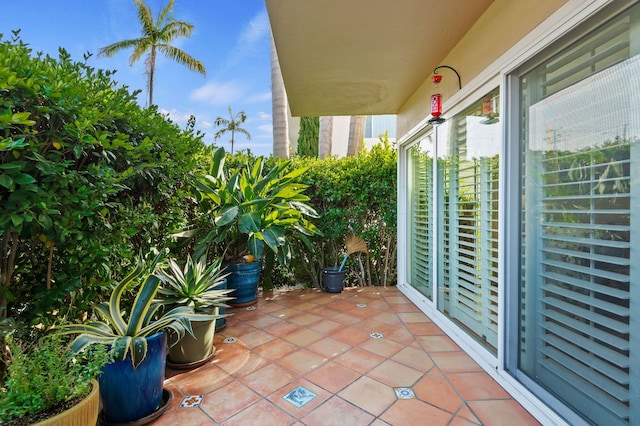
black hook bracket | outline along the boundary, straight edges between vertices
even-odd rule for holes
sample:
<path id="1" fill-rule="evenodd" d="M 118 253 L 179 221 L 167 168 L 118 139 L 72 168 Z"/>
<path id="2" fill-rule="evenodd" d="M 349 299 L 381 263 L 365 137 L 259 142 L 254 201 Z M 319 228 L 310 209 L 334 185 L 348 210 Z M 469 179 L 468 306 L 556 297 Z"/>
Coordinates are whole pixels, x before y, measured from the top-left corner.
<path id="1" fill-rule="evenodd" d="M 459 89 L 463 88 L 462 87 L 461 82 L 461 78 L 458 72 L 453 68 L 449 66 L 443 65 L 444 66 L 439 66 L 435 68 L 433 72 L 434 74 L 438 74 L 438 72 L 437 70 L 442 68 L 446 68 L 451 70 L 457 75 L 459 84 Z"/>

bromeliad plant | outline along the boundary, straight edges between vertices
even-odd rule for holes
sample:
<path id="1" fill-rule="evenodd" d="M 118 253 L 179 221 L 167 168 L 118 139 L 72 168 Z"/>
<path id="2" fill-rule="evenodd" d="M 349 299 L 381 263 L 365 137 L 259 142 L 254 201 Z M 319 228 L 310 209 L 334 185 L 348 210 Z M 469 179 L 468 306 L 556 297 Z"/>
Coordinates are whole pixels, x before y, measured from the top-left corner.
<path id="1" fill-rule="evenodd" d="M 225 282 L 227 275 L 222 268 L 222 257 L 218 257 L 207 267 L 207 254 L 203 254 L 196 261 L 189 255 L 182 269 L 174 259 L 169 259 L 169 270 L 163 272 L 164 282 L 158 290 L 158 299 L 154 302 L 173 308 L 180 306 L 186 306 L 192 308 L 197 313 L 210 313 L 212 308 L 225 308 L 229 306 L 224 303 L 234 298 L 227 296 L 233 289 L 215 289 Z"/>
<path id="2" fill-rule="evenodd" d="M 225 262 L 239 263 L 243 260 L 261 260 L 266 249 L 272 253 L 282 265 L 288 265 L 292 256 L 292 247 L 289 239 L 296 238 L 312 249 L 309 237 L 320 234 L 319 230 L 307 218 L 318 218 L 317 212 L 308 204 L 309 197 L 303 193 L 308 186 L 295 181 L 308 169 L 302 167 L 286 173 L 291 161 L 282 162 L 269 170 L 265 170 L 263 157 L 256 158 L 253 164 L 249 162 L 236 168 L 225 167 L 225 148 L 218 148 L 214 153 L 212 165 L 208 174 L 194 178 L 199 205 L 205 220 L 195 228 L 175 235 L 185 237 L 197 237 L 199 245 L 206 247 L 214 246 L 225 254 Z"/>
<path id="3" fill-rule="evenodd" d="M 95 343 L 111 346 L 111 355 L 114 360 L 124 360 L 130 355 L 134 369 L 145 359 L 147 352 L 147 337 L 167 328 L 173 330 L 180 340 L 187 332 L 193 336 L 191 321 L 200 321 L 220 318 L 220 315 L 204 315 L 194 313 L 194 308 L 187 306 L 178 306 L 163 314 L 161 312 L 162 304 L 153 302 L 163 278 L 160 273 L 156 273 L 156 268 L 165 253 L 161 252 L 155 258 L 150 266 L 146 267 L 141 257 L 138 260 L 136 268 L 115 287 L 108 302 L 103 302 L 94 308 L 98 320 L 80 324 L 61 325 L 60 330 L 62 334 L 80 334 L 72 341 L 71 348 L 76 353 Z M 140 286 L 127 319 L 124 315 L 121 308 L 121 299 L 126 290 L 139 285 Z"/>

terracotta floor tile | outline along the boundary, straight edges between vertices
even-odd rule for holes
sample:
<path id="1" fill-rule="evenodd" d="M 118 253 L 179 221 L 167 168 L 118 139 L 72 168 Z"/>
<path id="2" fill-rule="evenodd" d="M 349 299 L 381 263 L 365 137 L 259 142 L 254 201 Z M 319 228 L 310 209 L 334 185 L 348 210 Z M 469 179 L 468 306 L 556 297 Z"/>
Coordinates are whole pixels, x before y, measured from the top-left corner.
<path id="1" fill-rule="evenodd" d="M 203 395 L 208 393 L 225 385 L 234 380 L 226 372 L 219 367 L 214 365 L 212 365 L 199 369 L 197 374 L 192 374 L 173 381 L 171 382 L 185 395 Z"/>
<path id="2" fill-rule="evenodd" d="M 277 318 L 283 319 L 287 319 L 295 315 L 301 314 L 299 313 L 301 312 L 297 310 L 292 308 L 282 308 L 284 309 L 277 310 L 270 313 L 270 315 L 271 315 Z"/>
<path id="3" fill-rule="evenodd" d="M 400 320 L 406 323 L 426 323 L 431 321 L 424 313 L 420 312 L 410 312 L 406 313 L 402 312 L 397 314 Z"/>
<path id="4" fill-rule="evenodd" d="M 214 421 L 206 414 L 198 408 L 180 408 L 172 411 L 163 413 L 157 420 L 148 424 L 155 426 L 173 426 L 178 425 L 201 426 L 209 426 L 214 425 Z"/>
<path id="5" fill-rule="evenodd" d="M 356 316 L 349 313 L 342 313 L 332 317 L 332 320 L 339 322 L 345 325 L 351 325 L 356 324 L 362 321 L 362 318 L 360 318 Z"/>
<path id="6" fill-rule="evenodd" d="M 379 419 L 377 419 L 368 426 L 391 426 L 390 424 L 378 418 Z"/>
<path id="7" fill-rule="evenodd" d="M 452 414 L 438 408 L 416 399 L 409 400 L 399 400 L 380 417 L 391 425 L 415 425 L 446 426 L 452 418 Z"/>
<path id="8" fill-rule="evenodd" d="M 458 416 L 456 416 L 449 424 L 449 426 L 477 426 L 481 424 L 479 423 L 475 423 L 470 421 L 465 418 Z"/>
<path id="9" fill-rule="evenodd" d="M 464 373 L 448 374 L 447 377 L 452 385 L 464 399 L 469 400 L 504 399 L 510 398 L 510 395 L 490 376 L 484 372 L 479 372 L 475 373 Z"/>
<path id="10" fill-rule="evenodd" d="M 216 364 L 222 369 L 229 374 L 231 374 L 235 377 L 242 377 L 256 370 L 269 363 L 268 360 L 252 352 L 245 350 L 234 357 L 230 357 L 223 361 Z"/>
<path id="11" fill-rule="evenodd" d="M 383 300 L 378 299 L 374 299 L 374 300 L 368 303 L 367 306 L 368 308 L 375 309 L 379 311 L 389 311 L 389 305 Z"/>
<path id="12" fill-rule="evenodd" d="M 374 416 L 355 406 L 345 401 L 338 397 L 334 396 L 302 419 L 306 426 L 364 426 L 368 425 L 374 420 Z"/>
<path id="13" fill-rule="evenodd" d="M 463 418 L 469 421 L 474 424 L 480 424 L 480 422 L 478 418 L 474 415 L 466 404 L 464 404 L 460 409 L 457 414 L 456 418 Z"/>
<path id="14" fill-rule="evenodd" d="M 268 315 L 265 314 L 261 315 L 254 319 L 250 320 L 244 321 L 245 323 L 260 329 L 264 330 L 267 326 L 281 322 L 284 320 Z"/>
<path id="15" fill-rule="evenodd" d="M 395 326 L 403 323 L 400 319 L 395 313 L 391 312 L 380 312 L 370 318 L 374 319 L 373 320 L 383 323 Z"/>
<path id="16" fill-rule="evenodd" d="M 306 346 L 322 338 L 323 336 L 322 334 L 306 328 L 302 328 L 297 330 L 293 331 L 282 337 L 284 339 L 293 344 L 300 346 Z"/>
<path id="17" fill-rule="evenodd" d="M 336 393 L 344 388 L 353 382 L 361 376 L 359 373 L 353 370 L 334 362 L 328 362 L 305 376 L 305 378 L 312 382 L 333 393 Z"/>
<path id="18" fill-rule="evenodd" d="M 514 425 L 523 426 L 540 424 L 519 404 L 510 398 L 509 400 L 498 400 L 472 401 L 468 402 L 469 406 L 483 424 L 494 426 L 510 426 Z"/>
<path id="19" fill-rule="evenodd" d="M 366 319 L 355 325 L 352 327 L 357 327 L 357 328 L 367 332 L 377 332 L 384 333 L 388 330 L 396 326 L 374 320 L 375 319 Z"/>
<path id="20" fill-rule="evenodd" d="M 275 364 L 269 364 L 247 375 L 243 378 L 243 382 L 254 391 L 264 396 L 268 395 L 292 382 L 296 379 L 295 375 L 280 367 Z"/>
<path id="21" fill-rule="evenodd" d="M 285 320 L 278 320 L 278 322 L 264 327 L 264 331 L 265 331 L 275 336 L 279 337 L 283 337 L 292 332 L 299 329 L 300 327 Z"/>
<path id="22" fill-rule="evenodd" d="M 243 426 L 259 424 L 261 426 L 284 426 L 291 425 L 296 423 L 296 419 L 291 416 L 269 402 L 263 400 L 254 404 L 248 408 L 235 415 L 226 421 L 222 422 L 220 426 Z"/>
<path id="23" fill-rule="evenodd" d="M 224 421 L 241 411 L 260 399 L 260 396 L 244 385 L 235 381 L 205 396 L 200 406 L 201 409 L 219 423 Z"/>
<path id="24" fill-rule="evenodd" d="M 370 340 L 366 341 L 359 345 L 359 347 L 366 350 L 374 353 L 383 357 L 388 358 L 398 352 L 406 346 L 401 344 L 385 338 L 379 339 L 375 339 L 371 338 Z"/>
<path id="25" fill-rule="evenodd" d="M 322 317 L 309 313 L 303 313 L 305 312 L 293 316 L 289 318 L 288 317 L 288 321 L 299 326 L 307 326 L 322 320 Z"/>
<path id="26" fill-rule="evenodd" d="M 363 376 L 337 394 L 342 398 L 376 416 L 378 416 L 386 410 L 390 405 L 396 401 L 396 396 L 394 391 L 391 387 L 365 376 Z"/>
<path id="27" fill-rule="evenodd" d="M 270 302 L 272 301 L 267 301 L 266 303 L 259 305 L 259 311 L 263 313 L 270 313 L 272 312 L 283 308 L 283 306 L 276 303 Z"/>
<path id="28" fill-rule="evenodd" d="M 452 339 L 445 335 L 437 335 L 435 336 L 416 336 L 416 340 L 419 341 L 424 348 L 428 352 L 440 352 L 457 351 L 461 351 L 460 347 L 454 343 Z"/>
<path id="29" fill-rule="evenodd" d="M 255 331 L 238 337 L 240 342 L 250 349 L 263 345 L 275 339 L 275 336 L 261 330 L 257 330 Z"/>
<path id="30" fill-rule="evenodd" d="M 384 337 L 404 345 L 408 345 L 415 341 L 414 335 L 407 330 L 404 326 L 391 326 L 384 331 Z"/>
<path id="31" fill-rule="evenodd" d="M 422 322 L 420 323 L 412 323 L 406 324 L 406 327 L 416 336 L 443 335 L 445 335 L 441 328 L 432 322 Z"/>
<path id="32" fill-rule="evenodd" d="M 298 419 L 302 418 L 314 410 L 333 395 L 329 392 L 313 383 L 307 380 L 301 378 L 274 392 L 267 398 L 272 404 L 276 405 L 294 417 Z M 283 398 L 287 394 L 299 386 L 303 387 L 309 391 L 313 392 L 316 396 L 301 407 L 299 408 Z"/>
<path id="33" fill-rule="evenodd" d="M 409 302 L 405 302 L 407 303 L 395 304 L 391 303 L 390 305 L 390 309 L 395 312 L 398 313 L 421 313 L 420 309 L 416 307 L 416 306 Z"/>
<path id="34" fill-rule="evenodd" d="M 370 339 L 370 331 L 362 329 L 357 326 L 346 327 L 343 325 L 340 329 L 332 333 L 331 336 L 333 338 L 338 339 L 353 346 L 357 346 L 361 343 Z"/>
<path id="35" fill-rule="evenodd" d="M 460 350 L 459 352 L 434 352 L 430 353 L 431 358 L 439 368 L 441 370 L 446 373 L 469 372 L 481 372 L 483 371 L 476 362 L 472 360 L 470 356 Z"/>
<path id="36" fill-rule="evenodd" d="M 275 361 L 280 365 L 298 374 L 303 375 L 317 368 L 325 362 L 325 358 L 319 355 L 305 349 L 300 349 Z"/>
<path id="37" fill-rule="evenodd" d="M 435 377 L 431 375 L 427 375 L 415 384 L 413 389 L 418 399 L 429 403 L 453 414 L 457 413 L 460 409 L 464 402 L 450 383 L 443 378 Z"/>
<path id="38" fill-rule="evenodd" d="M 256 330 L 256 328 L 252 326 L 241 321 L 237 320 L 233 317 L 227 317 L 227 326 L 225 329 L 218 333 L 224 337 L 238 337 Z"/>
<path id="39" fill-rule="evenodd" d="M 312 344 L 306 346 L 306 348 L 316 353 L 324 356 L 325 358 L 330 359 L 340 355 L 345 352 L 351 349 L 353 347 L 347 343 L 341 341 L 330 337 L 326 337 L 317 341 Z"/>
<path id="40" fill-rule="evenodd" d="M 394 355 L 393 355 L 392 359 L 396 361 L 411 367 L 419 371 L 426 372 L 430 370 L 434 365 L 434 364 L 430 357 L 422 350 L 407 346 L 403 349 Z"/>
<path id="41" fill-rule="evenodd" d="M 314 324 L 309 324 L 309 328 L 313 330 L 323 334 L 328 335 L 344 327 L 344 325 L 329 319 L 325 319 Z"/>
<path id="42" fill-rule="evenodd" d="M 289 354 L 298 349 L 299 348 L 295 345 L 279 338 L 278 338 L 260 347 L 255 349 L 255 353 L 267 359 L 272 360 L 278 359 Z"/>
<path id="43" fill-rule="evenodd" d="M 367 376 L 387 385 L 394 387 L 412 387 L 425 373 L 404 365 L 392 360 L 386 360 L 366 374 Z"/>
<path id="44" fill-rule="evenodd" d="M 392 296 L 385 296 L 385 300 L 387 303 L 394 304 L 409 303 L 408 299 L 405 297 L 401 295 L 394 295 Z"/>
<path id="45" fill-rule="evenodd" d="M 385 357 L 380 356 L 358 348 L 354 348 L 342 355 L 334 359 L 335 362 L 352 369 L 362 374 L 366 373 L 378 365 L 385 360 Z"/>

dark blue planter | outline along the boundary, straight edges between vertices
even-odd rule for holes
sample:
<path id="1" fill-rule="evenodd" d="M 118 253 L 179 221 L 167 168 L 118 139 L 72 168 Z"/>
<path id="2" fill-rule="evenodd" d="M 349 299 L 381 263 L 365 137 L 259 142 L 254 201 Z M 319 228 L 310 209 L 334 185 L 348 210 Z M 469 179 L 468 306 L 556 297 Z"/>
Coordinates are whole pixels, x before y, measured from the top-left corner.
<path id="1" fill-rule="evenodd" d="M 167 338 L 166 333 L 160 332 L 147 338 L 148 351 L 144 360 L 134 370 L 129 354 L 125 360 L 105 365 L 99 378 L 100 394 L 104 419 L 110 423 L 129 423 L 149 416 L 161 407 L 163 395 L 163 385 L 165 376 Z"/>
<path id="2" fill-rule="evenodd" d="M 226 264 L 227 272 L 231 273 L 227 277 L 227 287 L 235 290 L 229 295 L 236 298 L 228 304 L 235 307 L 240 307 L 249 306 L 255 304 L 257 300 L 258 285 L 260 278 L 262 264 L 261 260 L 256 262 L 233 264 Z"/>
<path id="3" fill-rule="evenodd" d="M 338 293 L 342 292 L 344 286 L 345 270 L 339 271 L 337 267 L 331 267 L 322 269 L 322 277 L 323 287 L 326 292 L 331 293 Z"/>
<path id="4" fill-rule="evenodd" d="M 216 324 L 215 327 L 216 331 L 223 329 L 226 325 L 226 318 L 220 318 L 216 320 Z M 224 281 L 218 285 L 213 287 L 214 289 L 219 290 L 223 290 L 228 288 L 227 285 L 227 279 L 224 279 Z M 223 316 L 226 312 L 226 308 L 221 307 L 218 313 Z"/>

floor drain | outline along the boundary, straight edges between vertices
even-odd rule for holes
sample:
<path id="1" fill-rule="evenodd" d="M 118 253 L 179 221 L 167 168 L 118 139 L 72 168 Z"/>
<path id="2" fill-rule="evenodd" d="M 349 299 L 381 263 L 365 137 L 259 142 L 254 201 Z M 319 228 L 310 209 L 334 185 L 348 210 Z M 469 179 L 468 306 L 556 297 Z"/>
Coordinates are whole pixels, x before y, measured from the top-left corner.
<path id="1" fill-rule="evenodd" d="M 189 408 L 198 407 L 202 401 L 203 399 L 203 395 L 198 395 L 194 396 L 186 396 L 182 401 L 180 405 L 180 408 Z"/>
<path id="2" fill-rule="evenodd" d="M 256 310 L 256 306 L 250 306 L 245 309 L 250 311 L 252 310 Z"/>
<path id="3" fill-rule="evenodd" d="M 355 305 L 358 306 L 356 307 L 363 308 L 367 306 L 365 303 L 359 303 Z"/>
<path id="4" fill-rule="evenodd" d="M 317 395 L 305 388 L 300 386 L 283 396 L 283 399 L 291 403 L 297 407 L 300 408 L 317 396 Z"/>
<path id="5" fill-rule="evenodd" d="M 380 339 L 384 337 L 382 333 L 376 332 L 371 332 L 370 335 L 371 338 L 376 339 Z"/>
<path id="6" fill-rule="evenodd" d="M 239 338 L 233 337 L 228 337 L 223 340 L 224 343 L 236 343 L 238 339 Z"/>
<path id="7" fill-rule="evenodd" d="M 398 399 L 407 400 L 412 399 L 416 399 L 416 396 L 412 388 L 406 387 L 394 387 L 394 390 L 396 395 Z"/>

